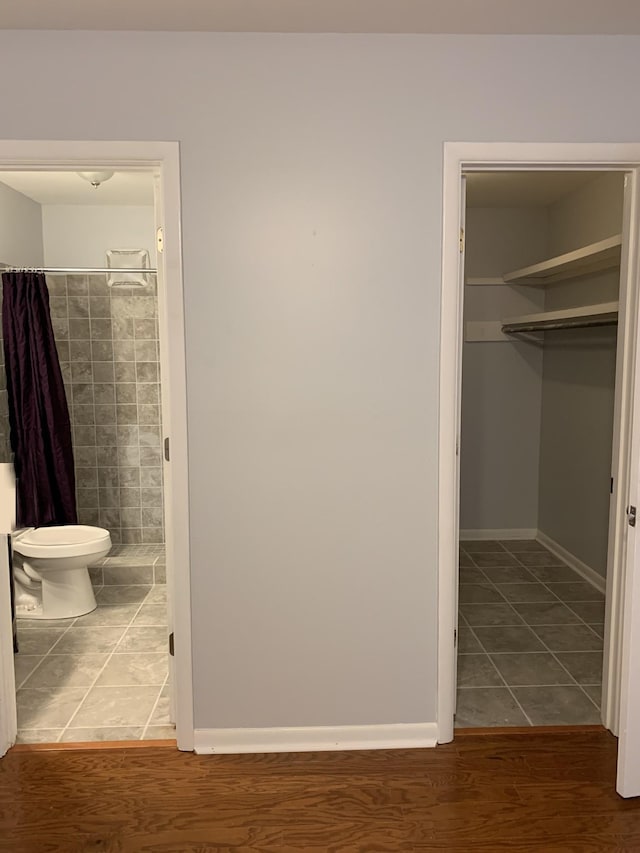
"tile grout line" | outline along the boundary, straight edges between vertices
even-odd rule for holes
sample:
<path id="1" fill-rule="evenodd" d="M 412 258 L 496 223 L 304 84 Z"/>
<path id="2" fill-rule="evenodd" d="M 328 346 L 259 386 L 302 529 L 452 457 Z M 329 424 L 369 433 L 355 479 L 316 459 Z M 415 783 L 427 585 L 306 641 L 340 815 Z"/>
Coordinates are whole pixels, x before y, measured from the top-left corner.
<path id="1" fill-rule="evenodd" d="M 50 726 L 44 727 L 40 725 L 32 726 L 20 726 L 20 730 L 30 731 L 57 730 L 59 734 L 56 740 L 60 739 L 75 717 L 80 707 L 86 699 L 88 693 L 95 684 L 119 646 L 125 634 L 134 624 L 144 606 L 153 594 L 155 585 L 151 585 L 147 594 L 138 604 L 128 621 L 122 626 L 123 630 L 112 652 L 107 654 L 105 662 L 90 685 L 85 691 L 68 723 L 64 726 Z M 60 634 L 45 652 L 35 655 L 39 660 L 16 685 L 16 697 L 19 691 L 27 691 L 36 690 L 37 688 L 29 688 L 24 686 L 41 668 L 48 658 L 68 659 L 76 656 L 72 653 L 62 653 L 58 652 L 62 640 L 72 628 L 82 626 L 82 616 L 71 618 L 69 624 L 57 626 L 57 619 L 54 624 L 46 627 L 63 628 Z M 36 628 L 26 625 L 22 628 L 32 633 L 36 631 L 43 632 L 48 629 L 40 627 Z M 149 547 L 156 550 L 156 559 L 162 558 L 161 547 L 155 544 Z M 98 597 L 103 588 L 103 583 L 94 587 L 94 591 Z M 153 624 L 147 625 L 140 625 L 141 628 L 160 627 L 166 629 L 166 625 L 157 625 Z M 105 626 L 84 626 L 87 627 L 103 628 L 121 627 L 117 626 L 103 625 Z M 79 655 L 91 653 L 91 649 L 84 649 L 78 653 Z M 52 698 L 56 699 L 55 692 L 58 687 L 54 686 L 48 689 L 54 692 Z M 110 610 L 115 606 L 128 604 L 128 602 L 119 602 L 118 604 L 109 606 Z M 28 617 L 19 617 L 18 626 L 23 619 L 27 623 Z M 160 604 L 164 603 L 153 598 L 150 602 Z M 137 652 L 122 652 L 123 657 Z M 138 546 L 138 550 L 142 547 L 147 552 L 148 546 Z M 157 688 L 157 684 L 143 686 Z M 20 627 L 18 627 L 18 640 L 20 640 Z M 138 561 L 134 557 L 132 561 L 135 565 Z M 100 564 L 105 564 L 107 560 L 101 560 Z M 160 584 L 160 589 L 164 590 L 164 584 Z M 82 693 L 82 685 L 77 690 Z M 125 688 L 133 685 L 121 685 Z M 136 586 L 130 584 L 124 586 Z M 32 620 L 38 622 L 42 620 Z"/>
<path id="2" fill-rule="evenodd" d="M 133 622 L 147 599 L 146 595 L 139 605 L 128 624 L 124 628 L 122 635 L 108 655 L 102 667 L 96 675 L 93 681 L 86 691 L 83 697 L 74 711 L 60 735 L 57 742 L 61 742 L 61 739 L 70 727 L 87 697 L 89 693 L 93 688 L 106 667 L 109 663 L 126 633 L 132 626 Z"/>
<path id="3" fill-rule="evenodd" d="M 163 683 L 159 688 L 158 695 L 148 717 L 142 733 L 141 740 L 144 740 L 148 729 L 151 723 L 151 720 L 156 710 L 164 689 L 168 681 L 168 672 Z"/>
<path id="4" fill-rule="evenodd" d="M 460 543 L 460 547 L 472 562 L 472 567 L 476 568 L 486 580 L 489 585 L 501 599 L 509 605 L 511 609 L 521 621 L 520 624 L 528 628 L 534 635 L 546 651 L 568 676 L 570 680 L 566 685 L 548 685 L 551 686 L 575 686 L 579 688 L 582 694 L 586 696 L 590 703 L 600 712 L 600 708 L 583 687 L 592 685 L 581 685 L 572 675 L 555 654 L 538 634 L 535 629 L 512 605 L 520 602 L 511 602 L 500 590 L 499 585 L 484 568 L 493 568 L 479 566 L 471 553 L 464 551 L 463 543 Z M 515 583 L 539 584 L 549 593 L 562 605 L 567 607 L 579 620 L 580 625 L 587 628 L 599 639 L 602 639 L 581 616 L 551 588 L 549 588 L 548 583 L 537 577 L 524 562 L 517 554 L 525 552 L 511 552 L 505 546 L 502 551 L 488 552 L 477 552 L 480 553 L 499 553 L 506 552 L 515 560 L 518 567 L 525 569 L 532 578 L 532 581 L 512 581 Z M 488 652 L 484 644 L 474 629 L 474 628 L 483 626 L 472 626 L 467 623 L 467 627 L 471 630 L 472 634 L 489 660 L 501 679 L 504 683 L 512 697 L 531 725 L 532 724 L 522 705 L 518 701 L 511 688 L 497 668 L 491 656 L 493 654 L 513 654 L 509 652 Z M 516 685 L 521 686 L 538 687 L 547 685 Z M 472 602 L 480 605 L 492 602 Z M 488 627 L 509 627 L 507 626 L 485 626 Z M 473 686 L 459 689 L 473 689 Z M 576 580 L 584 580 L 577 576 Z M 535 602 L 521 602 L 523 603 L 537 603 Z M 576 581 L 567 581 L 568 584 Z M 563 562 L 562 566 L 567 566 Z M 460 602 L 463 604 L 470 602 Z M 528 652 L 519 652 L 525 654 Z M 482 688 L 478 687 L 474 689 L 480 689 Z M 466 567 L 458 567 L 460 569 Z M 462 654 L 458 651 L 458 655 Z"/>
<path id="5" fill-rule="evenodd" d="M 24 683 L 36 672 L 44 662 L 46 658 L 52 654 L 55 647 L 66 634 L 75 624 L 76 620 L 81 617 L 73 617 L 73 621 L 67 626 L 63 632 L 57 639 L 44 655 L 41 655 L 41 659 L 38 663 L 23 680 L 20 685 L 16 685 L 16 693 L 23 688 Z M 39 630 L 43 631 L 47 629 L 25 628 L 22 630 Z M 20 641 L 19 632 L 17 630 L 18 638 L 18 647 Z M 27 617 L 15 617 L 18 619 Z"/>
<path id="6" fill-rule="evenodd" d="M 495 664 L 492 659 L 481 640 L 477 635 L 475 635 L 480 645 L 494 669 L 503 683 L 511 697 L 524 716 L 530 726 L 534 726 L 529 716 L 507 683 L 504 677 Z"/>
<path id="7" fill-rule="evenodd" d="M 593 699 L 587 694 L 583 687 L 571 673 L 567 668 L 551 649 L 547 645 L 542 638 L 538 637 L 540 641 L 553 658 L 571 678 L 574 685 L 581 689 L 582 692 L 596 708 L 599 714 L 601 712 L 601 708 L 597 706 Z M 577 652 L 565 652 L 568 653 L 574 654 Z M 602 679 L 600 679 L 600 684 L 601 686 Z"/>

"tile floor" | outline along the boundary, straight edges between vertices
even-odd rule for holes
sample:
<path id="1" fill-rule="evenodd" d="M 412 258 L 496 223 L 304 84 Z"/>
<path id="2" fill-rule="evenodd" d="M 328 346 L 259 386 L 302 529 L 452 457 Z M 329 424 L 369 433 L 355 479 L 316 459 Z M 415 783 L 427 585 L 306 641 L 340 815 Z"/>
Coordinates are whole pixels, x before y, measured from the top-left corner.
<path id="1" fill-rule="evenodd" d="M 109 556 L 90 568 L 98 606 L 92 613 L 70 620 L 38 620 L 18 619 L 19 653 L 15 655 L 18 722 L 18 742 L 66 742 L 170 738 L 176 736 L 168 716 L 166 598 L 164 547 L 155 545 L 115 545 Z"/>
<path id="2" fill-rule="evenodd" d="M 460 542 L 458 681 L 456 727 L 599 724 L 604 626 L 604 596 L 552 553 L 535 541 L 464 542 Z"/>

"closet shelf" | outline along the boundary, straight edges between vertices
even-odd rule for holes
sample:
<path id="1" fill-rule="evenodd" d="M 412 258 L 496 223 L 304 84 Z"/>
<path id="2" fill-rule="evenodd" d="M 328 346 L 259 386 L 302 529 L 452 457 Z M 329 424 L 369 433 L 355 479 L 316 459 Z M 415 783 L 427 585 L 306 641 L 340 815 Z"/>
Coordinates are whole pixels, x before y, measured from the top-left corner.
<path id="1" fill-rule="evenodd" d="M 553 311 L 544 312 L 508 318 L 502 321 L 502 331 L 506 333 L 512 333 L 532 331 L 611 325 L 617 324 L 619 303 L 615 301 Z"/>
<path id="2" fill-rule="evenodd" d="M 592 244 L 527 267 L 503 275 L 504 283 L 509 284 L 544 285 L 565 280 L 587 274 L 614 268 L 619 265 L 622 239 L 621 235 L 616 235 Z"/>

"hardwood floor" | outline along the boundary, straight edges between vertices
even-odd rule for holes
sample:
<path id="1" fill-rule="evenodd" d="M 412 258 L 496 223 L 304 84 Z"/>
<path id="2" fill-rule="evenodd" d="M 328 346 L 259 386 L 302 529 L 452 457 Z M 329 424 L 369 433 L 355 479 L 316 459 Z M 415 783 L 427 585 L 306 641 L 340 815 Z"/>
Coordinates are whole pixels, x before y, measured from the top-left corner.
<path id="1" fill-rule="evenodd" d="M 454 743 L 429 750 L 215 756 L 199 756 L 164 746 L 91 750 L 36 751 L 28 747 L 12 750 L 0 763 L 0 850 L 20 853 L 105 851 L 109 853 L 224 851 L 364 851 L 542 851 L 546 853 L 613 851 L 640 851 L 640 801 L 620 799 L 615 792 L 616 740 L 602 729 L 582 731 L 458 733 Z"/>

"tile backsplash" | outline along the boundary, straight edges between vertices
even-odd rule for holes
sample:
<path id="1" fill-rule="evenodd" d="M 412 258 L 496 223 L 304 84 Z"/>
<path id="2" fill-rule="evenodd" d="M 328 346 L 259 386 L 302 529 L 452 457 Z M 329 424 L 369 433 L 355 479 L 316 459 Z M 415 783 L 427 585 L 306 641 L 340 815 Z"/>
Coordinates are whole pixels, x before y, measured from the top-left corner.
<path id="1" fill-rule="evenodd" d="M 161 442 L 160 376 L 156 287 L 154 281 L 146 287 L 107 287 L 105 275 L 47 276 L 53 326 L 67 394 L 73 434 L 79 522 L 108 528 L 115 543 L 160 543 L 164 542 Z"/>

